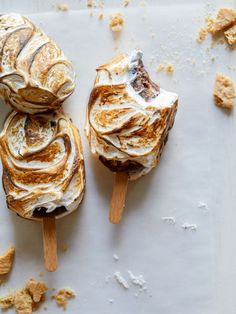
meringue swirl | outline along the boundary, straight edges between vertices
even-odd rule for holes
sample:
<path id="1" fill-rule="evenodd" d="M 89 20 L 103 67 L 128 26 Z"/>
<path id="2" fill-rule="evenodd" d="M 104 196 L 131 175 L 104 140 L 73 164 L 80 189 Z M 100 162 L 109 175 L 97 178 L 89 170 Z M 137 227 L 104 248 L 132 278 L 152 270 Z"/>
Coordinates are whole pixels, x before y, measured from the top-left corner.
<path id="1" fill-rule="evenodd" d="M 173 125 L 177 107 L 178 98 L 177 94 L 165 91 L 152 81 L 144 68 L 142 60 L 142 52 L 135 50 L 128 54 L 122 54 L 114 58 L 106 64 L 101 66 L 97 69 L 97 74 L 92 92 L 91 93 L 87 113 L 86 133 L 90 144 L 91 151 L 109 168 L 114 172 L 121 171 L 127 172 L 130 180 L 134 180 L 148 173 L 151 169 L 157 165 L 163 148 L 167 140 L 169 130 Z"/>
<path id="2" fill-rule="evenodd" d="M 15 111 L 10 113 L 5 122 L 4 128 L 0 136 L 0 141 L 1 157 L 3 165 L 3 184 L 6 195 L 8 207 L 24 218 L 35 218 L 49 215 L 58 216 L 64 216 L 77 208 L 83 197 L 84 193 L 85 182 L 84 163 L 80 138 L 78 130 L 67 116 L 60 110 L 49 113 L 45 113 L 32 115 Z"/>
<path id="3" fill-rule="evenodd" d="M 32 114 L 60 108 L 62 102 L 73 92 L 75 85 L 75 74 L 72 65 L 64 55 L 61 49 L 42 31 L 26 18 L 18 14 L 0 15 L 0 95 L 16 110 Z"/>

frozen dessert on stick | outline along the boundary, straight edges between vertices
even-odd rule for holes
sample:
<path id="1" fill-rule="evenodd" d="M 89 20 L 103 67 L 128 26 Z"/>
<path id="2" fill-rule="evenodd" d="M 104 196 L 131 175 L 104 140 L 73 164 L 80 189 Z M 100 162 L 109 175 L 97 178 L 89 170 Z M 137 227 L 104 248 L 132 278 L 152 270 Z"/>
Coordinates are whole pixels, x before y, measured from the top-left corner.
<path id="1" fill-rule="evenodd" d="M 144 67 L 142 60 L 142 52 L 135 50 L 128 53 L 121 54 L 109 61 L 108 63 L 97 68 L 97 74 L 92 92 L 90 96 L 87 113 L 86 133 L 89 141 L 92 153 L 98 157 L 100 161 L 112 171 L 116 173 L 116 177 L 112 197 L 110 215 L 110 219 L 112 223 L 118 223 L 120 222 L 125 201 L 125 196 L 128 180 L 136 180 L 151 171 L 158 163 L 164 146 L 167 141 L 169 131 L 173 125 L 177 108 L 178 100 L 177 94 L 165 91 L 152 81 Z"/>
<path id="2" fill-rule="evenodd" d="M 36 220 L 42 220 L 44 233 L 44 244 L 46 264 L 48 270 L 55 270 L 56 266 L 56 244 L 55 219 L 60 218 L 74 211 L 79 205 L 82 200 L 84 193 L 85 182 L 84 163 L 80 138 L 78 130 L 62 110 L 59 110 L 48 113 L 44 113 L 32 115 L 15 111 L 11 112 L 6 119 L 2 133 L 0 135 L 0 142 L 1 156 L 3 167 L 3 182 L 8 208 L 12 210 L 20 216 L 24 218 Z"/>
<path id="3" fill-rule="evenodd" d="M 8 14 L 0 16 L 0 96 L 10 105 L 16 110 L 33 114 L 50 110 L 55 110 L 59 108 L 64 100 L 73 92 L 75 85 L 75 75 L 71 64 L 56 43 L 51 39 L 41 30 L 25 17 L 18 14 Z"/>

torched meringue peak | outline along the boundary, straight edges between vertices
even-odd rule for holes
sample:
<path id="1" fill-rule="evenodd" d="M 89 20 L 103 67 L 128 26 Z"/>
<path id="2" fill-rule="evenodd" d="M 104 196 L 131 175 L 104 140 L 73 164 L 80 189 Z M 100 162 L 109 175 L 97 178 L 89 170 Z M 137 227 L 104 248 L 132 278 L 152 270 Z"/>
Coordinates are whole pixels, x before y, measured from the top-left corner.
<path id="1" fill-rule="evenodd" d="M 165 91 L 152 81 L 144 68 L 142 60 L 142 51 L 134 50 L 127 54 L 121 54 L 114 58 L 108 63 L 97 68 L 97 74 L 92 92 L 90 96 L 87 113 L 86 132 L 90 145 L 91 151 L 111 170 L 115 172 L 127 172 L 130 180 L 134 180 L 148 173 L 151 169 L 157 165 L 163 148 L 167 140 L 169 131 L 173 125 L 177 108 L 178 100 L 177 94 Z"/>
<path id="2" fill-rule="evenodd" d="M 7 14 L 0 16 L 0 96 L 16 110 L 33 114 L 58 109 L 66 98 L 73 92 L 75 85 L 75 74 L 72 65 L 64 55 L 61 49 L 48 36 L 25 17 L 18 14 Z"/>
<path id="3" fill-rule="evenodd" d="M 77 208 L 83 197 L 85 184 L 84 162 L 83 157 L 80 136 L 78 130 L 67 116 L 60 109 L 49 114 L 45 113 L 32 115 L 15 111 L 10 113 L 5 122 L 4 128 L 0 136 L 0 152 L 3 165 L 3 184 L 6 195 L 8 207 L 24 218 L 38 219 L 47 216 L 61 217 L 71 212 Z"/>

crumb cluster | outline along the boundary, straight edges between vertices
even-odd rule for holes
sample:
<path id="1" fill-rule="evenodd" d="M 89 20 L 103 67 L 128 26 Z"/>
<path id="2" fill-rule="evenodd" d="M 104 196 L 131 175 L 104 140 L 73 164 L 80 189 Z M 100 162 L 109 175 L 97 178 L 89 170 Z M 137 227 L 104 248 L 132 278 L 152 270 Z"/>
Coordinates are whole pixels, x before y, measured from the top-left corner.
<path id="1" fill-rule="evenodd" d="M 198 33 L 197 41 L 202 42 L 206 37 L 209 32 L 214 38 L 214 36 L 218 36 L 219 37 L 219 41 L 220 43 L 224 43 L 225 39 L 230 46 L 234 45 L 236 42 L 236 10 L 229 8 L 220 8 L 216 16 L 216 17 L 209 16 L 205 18 L 206 24 L 205 26 L 201 27 Z"/>
<path id="2" fill-rule="evenodd" d="M 65 288 L 58 290 L 57 293 L 52 296 L 52 300 L 53 299 L 56 301 L 57 305 L 63 307 L 64 310 L 66 310 L 68 302 L 68 300 L 75 297 L 75 292 L 70 288 Z"/>
<path id="3" fill-rule="evenodd" d="M 168 74 L 172 74 L 174 72 L 174 68 L 173 64 L 169 63 L 161 63 L 163 64 L 159 64 L 157 68 L 157 72 L 159 72 L 163 71 L 167 73 Z"/>
<path id="4" fill-rule="evenodd" d="M 116 12 L 118 13 L 114 13 L 110 15 L 110 27 L 113 32 L 119 32 L 123 29 L 124 23 L 124 18 L 122 13 Z"/>

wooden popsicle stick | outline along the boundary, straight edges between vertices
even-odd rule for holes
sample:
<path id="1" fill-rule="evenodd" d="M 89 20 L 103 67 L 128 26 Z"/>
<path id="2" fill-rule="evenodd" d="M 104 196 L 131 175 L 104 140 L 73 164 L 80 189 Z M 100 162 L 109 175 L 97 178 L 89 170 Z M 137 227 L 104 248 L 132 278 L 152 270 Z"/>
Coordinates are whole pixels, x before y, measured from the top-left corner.
<path id="1" fill-rule="evenodd" d="M 57 247 L 56 226 L 56 221 L 55 217 L 45 217 L 47 218 L 43 218 L 43 223 L 42 221 L 43 227 L 43 236 L 44 256 L 45 266 L 48 271 L 52 272 L 56 270 L 58 266 L 57 255 Z"/>
<path id="2" fill-rule="evenodd" d="M 124 207 L 125 205 L 125 201 L 128 183 L 128 175 L 124 172 L 117 172 L 115 176 L 115 180 L 114 182 L 112 195 L 111 204 L 109 215 L 110 222 L 114 224 L 118 224 L 121 221 Z"/>

